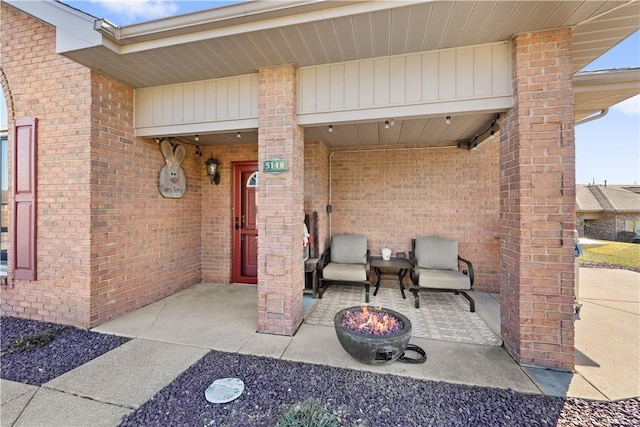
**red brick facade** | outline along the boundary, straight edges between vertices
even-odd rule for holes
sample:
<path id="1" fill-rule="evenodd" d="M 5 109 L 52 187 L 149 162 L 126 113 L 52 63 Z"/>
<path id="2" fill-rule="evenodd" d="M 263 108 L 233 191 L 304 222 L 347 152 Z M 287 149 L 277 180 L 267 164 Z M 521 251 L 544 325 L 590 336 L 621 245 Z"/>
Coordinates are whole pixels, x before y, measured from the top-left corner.
<path id="1" fill-rule="evenodd" d="M 321 141 L 308 141 L 305 143 L 304 162 L 304 207 L 305 213 L 310 214 L 317 211 L 318 219 L 318 246 L 320 254 L 328 245 L 329 228 L 328 215 L 326 209 L 327 202 L 329 199 L 329 150 Z"/>
<path id="2" fill-rule="evenodd" d="M 571 54 L 571 29 L 563 29 L 516 36 L 513 41 L 513 83 L 516 106 L 505 115 L 501 125 L 501 176 L 500 180 L 501 222 L 500 274 L 502 334 L 506 347 L 520 364 L 544 366 L 571 370 L 574 366 L 574 335 L 573 312 L 574 281 L 575 165 L 574 118 Z"/>
<path id="3" fill-rule="evenodd" d="M 517 106 L 500 117 L 501 138 L 487 142 L 475 151 L 453 148 L 430 148 L 414 145 L 329 149 L 320 141 L 304 141 L 303 129 L 296 125 L 296 66 L 290 65 L 259 69 L 259 140 L 236 145 L 203 147 L 203 157 L 196 157 L 190 144 L 183 165 L 188 186 L 182 199 L 164 199 L 157 189 L 158 172 L 164 161 L 157 142 L 133 136 L 133 88 L 55 54 L 55 29 L 2 3 L 1 45 L 4 96 L 11 99 L 10 117 L 38 117 L 38 281 L 16 281 L 1 293 L 2 314 L 92 327 L 201 281 L 229 283 L 231 276 L 232 242 L 232 162 L 258 161 L 260 173 L 258 192 L 258 325 L 260 332 L 293 335 L 302 321 L 304 269 L 302 258 L 302 214 L 318 212 L 320 251 L 327 247 L 331 233 L 358 233 L 368 236 L 370 253 L 377 255 L 383 247 L 409 252 L 411 238 L 436 234 L 459 240 L 461 255 L 473 261 L 476 274 L 475 289 L 502 293 L 502 331 L 506 347 L 520 363 L 566 369 L 573 369 L 573 238 L 575 201 L 573 107 L 569 29 L 518 35 L 513 41 L 513 79 Z M 221 185 L 210 185 L 203 166 L 210 153 L 220 161 Z M 288 173 L 268 174 L 261 169 L 263 160 L 287 159 Z"/>
<path id="4" fill-rule="evenodd" d="M 37 281 L 17 281 L 1 292 L 1 307 L 4 314 L 62 323 L 89 325 L 90 305 L 90 190 L 91 146 L 90 142 L 91 76 L 90 70 L 55 53 L 55 29 L 3 3 L 1 3 L 2 23 L 0 30 L 4 97 L 13 101 L 14 111 L 9 111 L 9 117 L 17 118 L 38 117 L 38 161 L 37 260 L 38 270 Z M 11 172 L 12 144 L 9 140 L 9 184 L 11 189 L 12 176 Z M 11 265 L 11 251 L 9 251 L 9 269 Z"/>
<path id="5" fill-rule="evenodd" d="M 211 184 L 202 165 L 202 178 L 197 178 L 203 182 L 202 191 L 201 233 L 202 237 L 202 278 L 203 282 L 222 283 L 230 283 L 232 264 L 232 229 L 233 225 L 232 184 L 232 164 L 236 161 L 258 161 L 258 148 L 255 142 L 226 146 L 204 147 L 201 163 L 211 155 L 219 161 L 218 170 L 221 176 L 220 185 Z"/>
<path id="6" fill-rule="evenodd" d="M 15 107 L 15 118 L 38 117 L 38 198 L 37 229 L 38 281 L 16 281 L 8 288 L 2 290 L 1 305 L 3 314 L 89 327 L 99 324 L 201 281 L 200 253 L 201 249 L 200 219 L 203 164 L 193 156 L 192 146 L 182 166 L 187 176 L 187 191 L 183 199 L 165 199 L 158 193 L 157 176 L 164 161 L 157 143 L 133 137 L 133 89 L 86 68 L 55 53 L 55 29 L 2 3 L 2 64 L 6 81 L 2 87 L 10 89 Z"/>
<path id="7" fill-rule="evenodd" d="M 379 256 L 383 247 L 391 248 L 394 254 L 399 251 L 409 252 L 412 238 L 435 235 L 458 239 L 460 255 L 473 261 L 476 277 L 475 289 L 498 292 L 499 206 L 498 179 L 498 140 L 494 139 L 474 151 L 455 148 L 427 148 L 414 146 L 351 149 L 333 152 L 331 163 L 332 201 L 331 228 L 333 233 L 355 233 L 367 235 L 370 254 Z"/>
<path id="8" fill-rule="evenodd" d="M 259 97 L 258 102 L 259 116 L 258 143 L 260 164 L 268 159 L 283 159 L 288 161 L 288 173 L 269 174 L 260 169 L 258 212 L 258 233 L 260 237 L 258 245 L 258 330 L 264 332 L 285 335 L 293 335 L 302 321 L 302 292 L 304 281 L 304 265 L 302 257 L 302 235 L 304 216 L 304 136 L 302 128 L 296 126 L 296 68 L 292 64 L 259 70 Z"/>

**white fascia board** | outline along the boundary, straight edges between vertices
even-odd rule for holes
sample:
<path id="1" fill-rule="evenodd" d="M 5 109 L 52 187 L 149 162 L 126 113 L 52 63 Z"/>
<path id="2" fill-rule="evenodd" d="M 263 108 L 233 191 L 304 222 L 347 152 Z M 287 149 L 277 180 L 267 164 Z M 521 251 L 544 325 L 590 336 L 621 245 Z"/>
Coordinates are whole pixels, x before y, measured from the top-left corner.
<path id="1" fill-rule="evenodd" d="M 258 118 L 251 118 L 249 119 L 242 119 L 193 123 L 175 125 L 166 125 L 143 127 L 135 127 L 135 137 L 156 137 L 169 135 L 186 134 L 220 133 L 252 130 L 258 129 Z"/>
<path id="2" fill-rule="evenodd" d="M 354 110 L 343 110 L 332 112 L 326 112 L 302 114 L 297 115 L 297 124 L 303 126 L 345 123 L 354 123 L 375 120 L 382 120 L 391 118 L 398 119 L 409 118 L 417 116 L 425 117 L 436 116 L 443 116 L 457 114 L 496 113 L 510 110 L 514 105 L 514 98 L 509 95 L 500 97 L 430 103 L 410 104 L 399 106 L 370 107 Z"/>
<path id="3" fill-rule="evenodd" d="M 631 89 L 640 88 L 640 68 L 632 68 L 630 69 L 593 71 L 591 72 L 582 72 L 576 73 L 573 77 L 574 92 L 587 92 L 597 90 Z"/>
<path id="4" fill-rule="evenodd" d="M 48 0 L 33 1 L 17 0 L 1 0 L 19 10 L 55 27 L 56 29 L 56 53 L 61 53 L 98 46 L 102 44 L 102 35 L 94 30 L 94 17 L 77 10 L 59 2 Z"/>
<path id="5" fill-rule="evenodd" d="M 417 3 L 409 1 L 376 1 L 374 2 L 357 2 L 353 4 L 342 5 L 333 3 L 324 9 L 303 13 L 291 13 L 285 9 L 280 16 L 265 19 L 263 15 L 259 14 L 254 15 L 250 21 L 237 24 L 233 24 L 233 20 L 227 25 L 220 25 L 210 29 L 194 32 L 192 27 L 205 24 L 206 11 L 201 13 L 203 18 L 195 22 L 190 16 L 190 21 L 182 24 L 175 20 L 167 21 L 161 20 L 119 28 L 120 37 L 116 42 L 121 45 L 120 53 L 125 54 L 138 52 L 186 43 L 277 28 L 345 16 L 390 9 Z M 133 39 L 143 37 L 145 41 L 133 42 L 126 39 Z M 135 28 L 139 25 L 145 25 L 144 32 Z M 266 9 L 262 14 L 269 13 Z"/>

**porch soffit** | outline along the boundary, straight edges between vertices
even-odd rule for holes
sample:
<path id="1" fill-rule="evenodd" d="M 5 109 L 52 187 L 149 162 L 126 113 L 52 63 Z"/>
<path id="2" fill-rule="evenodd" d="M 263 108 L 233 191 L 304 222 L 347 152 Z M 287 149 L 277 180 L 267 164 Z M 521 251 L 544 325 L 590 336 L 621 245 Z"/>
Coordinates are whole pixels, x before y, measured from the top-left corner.
<path id="1" fill-rule="evenodd" d="M 437 50 L 510 40 L 514 34 L 568 26 L 573 28 L 572 52 L 575 72 L 579 70 L 640 28 L 640 1 L 433 1 L 391 2 L 314 1 L 247 2 L 220 8 L 123 27 L 116 27 L 58 2 L 49 1 L 27 2 L 3 0 L 7 3 L 57 27 L 57 51 L 62 55 L 138 88 L 197 81 L 254 73 L 258 68 L 290 63 L 303 67 L 402 54 Z M 355 123 L 336 126 L 330 134 L 327 126 L 306 127 L 305 139 L 323 139 L 330 146 L 389 144 L 428 141 L 436 144 L 451 145 L 490 123 L 495 113 L 487 111 L 456 117 L 455 126 L 443 125 L 444 117 L 408 117 L 387 130 L 382 122 Z M 610 85 L 605 91 L 579 90 L 582 77 L 576 76 L 576 113 L 583 117 L 629 97 L 629 88 L 615 89 Z M 202 145 L 238 142 L 234 132 L 200 136 Z M 242 141 L 257 141 L 256 130 L 244 129 Z M 191 133 L 176 136 L 193 137 Z"/>
<path id="2" fill-rule="evenodd" d="M 456 146 L 459 141 L 466 141 L 473 137 L 475 133 L 486 128 L 495 116 L 496 112 L 505 111 L 509 108 L 488 109 L 490 99 L 484 102 L 484 111 L 463 112 L 459 109 L 464 102 L 443 103 L 451 106 L 451 126 L 445 123 L 445 114 L 417 115 L 404 118 L 397 114 L 391 114 L 389 118 L 394 117 L 393 126 L 386 127 L 384 118 L 348 122 L 346 113 L 335 122 L 305 126 L 305 140 L 321 140 L 331 148 L 354 146 L 365 146 L 428 143 L 433 146 Z M 577 73 L 574 77 L 575 117 L 577 121 L 607 108 L 640 93 L 640 68 L 631 68 Z M 235 120 L 223 121 L 196 123 L 147 129 L 139 136 L 156 137 L 174 135 L 182 139 L 195 142 L 195 134 L 199 135 L 199 145 L 222 145 L 244 143 L 257 141 L 256 125 L 249 120 L 244 123 Z M 241 131 L 241 139 L 237 138 L 236 131 Z M 224 130 L 214 130 L 216 126 Z M 397 107 L 394 112 L 400 112 Z"/>
<path id="3" fill-rule="evenodd" d="M 490 43 L 510 40 L 514 34 L 568 26 L 574 29 L 572 52 L 576 72 L 640 28 L 640 4 L 637 0 L 621 1 L 412 1 L 408 2 L 374 1 L 319 1 L 315 0 L 260 2 L 251 1 L 220 8 L 122 27 L 118 27 L 99 19 L 71 23 L 59 16 L 61 9 L 69 15 L 78 15 L 79 11 L 60 3 L 49 1 L 27 2 L 3 0 L 15 7 L 56 26 L 58 30 L 69 33 L 57 46 L 58 52 L 93 69 L 101 71 L 137 88 L 255 73 L 258 68 L 293 63 L 300 67 Z M 89 29 L 100 36 L 100 42 L 86 35 Z"/>

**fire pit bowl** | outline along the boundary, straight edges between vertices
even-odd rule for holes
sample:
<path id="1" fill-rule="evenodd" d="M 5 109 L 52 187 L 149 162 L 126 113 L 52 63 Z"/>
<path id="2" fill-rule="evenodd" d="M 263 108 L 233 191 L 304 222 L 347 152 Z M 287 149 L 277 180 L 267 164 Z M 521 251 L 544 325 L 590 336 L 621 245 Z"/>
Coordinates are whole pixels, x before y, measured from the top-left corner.
<path id="1" fill-rule="evenodd" d="M 388 364 L 398 359 L 404 353 L 411 336 L 411 322 L 407 317 L 395 311 L 381 307 L 355 306 L 338 311 L 334 317 L 334 325 L 338 339 L 344 349 L 355 359 L 362 363 L 373 365 Z M 381 315 L 385 314 L 393 317 L 401 322 L 401 326 L 397 331 L 386 333 L 372 333 L 365 330 L 353 330 L 343 324 L 343 318 L 347 315 L 360 315 L 363 311 Z"/>

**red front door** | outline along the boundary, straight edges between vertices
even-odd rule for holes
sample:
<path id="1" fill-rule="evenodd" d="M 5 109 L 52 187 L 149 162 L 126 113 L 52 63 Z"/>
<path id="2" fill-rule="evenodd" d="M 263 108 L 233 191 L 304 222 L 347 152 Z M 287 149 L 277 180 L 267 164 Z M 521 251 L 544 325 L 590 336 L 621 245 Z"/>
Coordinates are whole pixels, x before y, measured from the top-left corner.
<path id="1" fill-rule="evenodd" d="M 244 283 L 257 284 L 257 261 L 258 235 L 256 217 L 256 196 L 258 177 L 258 167 L 257 162 L 238 162 L 233 165 L 233 228 L 232 281 L 238 283 Z"/>

